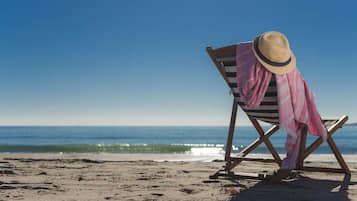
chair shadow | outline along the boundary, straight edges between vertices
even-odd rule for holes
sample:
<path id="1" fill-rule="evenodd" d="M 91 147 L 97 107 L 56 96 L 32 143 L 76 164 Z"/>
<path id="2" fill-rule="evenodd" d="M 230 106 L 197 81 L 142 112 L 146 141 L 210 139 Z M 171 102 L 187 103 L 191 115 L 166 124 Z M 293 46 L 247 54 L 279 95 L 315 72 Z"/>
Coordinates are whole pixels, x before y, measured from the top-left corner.
<path id="1" fill-rule="evenodd" d="M 348 197 L 348 189 L 349 185 L 356 185 L 357 182 L 351 182 L 351 175 L 345 175 L 344 179 L 341 181 L 332 180 L 316 179 L 304 176 L 300 176 L 292 180 L 287 181 L 283 181 L 279 183 L 274 183 L 265 180 L 261 180 L 253 186 L 242 190 L 238 193 L 232 196 L 231 201 L 248 201 L 263 200 L 268 201 L 272 200 L 277 201 L 277 200 L 292 201 L 316 201 L 321 200 L 328 201 L 326 200 L 341 201 L 351 201 Z M 239 183 L 239 179 L 245 179 L 238 176 L 234 181 L 235 183 Z M 233 181 L 232 177 L 230 180 Z"/>

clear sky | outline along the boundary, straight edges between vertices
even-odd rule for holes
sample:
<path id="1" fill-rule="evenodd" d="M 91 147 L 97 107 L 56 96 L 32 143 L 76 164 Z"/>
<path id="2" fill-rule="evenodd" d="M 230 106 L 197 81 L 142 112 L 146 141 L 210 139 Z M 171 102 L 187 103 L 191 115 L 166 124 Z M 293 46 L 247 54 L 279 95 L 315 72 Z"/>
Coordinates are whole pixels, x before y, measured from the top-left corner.
<path id="1" fill-rule="evenodd" d="M 357 121 L 357 76 L 357 21 L 355 1 L 277 1 L 165 0 L 121 0 L 105 1 L 77 0 L 45 1 L 12 1 L 2 2 L 0 8 L 0 125 L 228 125 L 232 100 L 228 93 L 227 87 L 205 52 L 205 47 L 209 45 L 216 47 L 250 40 L 260 33 L 273 30 L 285 33 L 296 56 L 299 68 L 315 94 L 320 113 L 324 116 L 336 116 L 348 114 L 352 122 Z M 238 120 L 242 124 L 248 123 L 241 113 Z"/>

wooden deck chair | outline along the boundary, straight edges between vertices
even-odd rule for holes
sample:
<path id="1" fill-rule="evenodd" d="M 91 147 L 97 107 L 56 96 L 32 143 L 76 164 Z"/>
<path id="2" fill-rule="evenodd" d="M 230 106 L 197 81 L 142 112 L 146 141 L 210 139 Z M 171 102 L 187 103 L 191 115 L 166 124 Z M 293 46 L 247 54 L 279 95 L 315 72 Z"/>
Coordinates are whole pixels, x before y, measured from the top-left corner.
<path id="1" fill-rule="evenodd" d="M 233 96 L 233 104 L 226 146 L 225 157 L 225 161 L 226 163 L 224 167 L 211 176 L 211 178 L 216 178 L 221 175 L 229 175 L 233 173 L 231 170 L 243 161 L 251 161 L 272 162 L 276 163 L 280 166 L 282 161 L 270 140 L 269 137 L 279 130 L 279 118 L 277 92 L 275 77 L 273 75 L 264 98 L 259 107 L 252 110 L 245 107 L 239 96 L 236 81 L 236 74 L 237 70 L 236 65 L 236 45 L 232 45 L 216 49 L 212 49 L 211 47 L 207 47 L 207 51 L 210 57 L 232 92 Z M 343 116 L 340 118 L 323 119 L 322 121 L 326 128 L 328 135 L 327 142 L 338 162 L 341 168 L 304 167 L 304 160 L 323 143 L 321 136 L 310 145 L 306 147 L 307 129 L 305 129 L 301 138 L 300 151 L 296 169 L 311 171 L 317 171 L 338 172 L 350 174 L 350 171 L 335 143 L 332 136 L 338 128 L 341 128 L 344 123 L 348 120 L 348 116 Z M 259 134 L 258 138 L 245 148 L 236 156 L 232 156 L 231 152 L 238 106 L 246 113 L 249 119 Z M 262 143 L 264 143 L 272 155 L 274 159 L 252 158 L 245 157 Z M 259 120 L 270 124 L 273 126 L 265 132 L 264 131 L 258 121 Z"/>

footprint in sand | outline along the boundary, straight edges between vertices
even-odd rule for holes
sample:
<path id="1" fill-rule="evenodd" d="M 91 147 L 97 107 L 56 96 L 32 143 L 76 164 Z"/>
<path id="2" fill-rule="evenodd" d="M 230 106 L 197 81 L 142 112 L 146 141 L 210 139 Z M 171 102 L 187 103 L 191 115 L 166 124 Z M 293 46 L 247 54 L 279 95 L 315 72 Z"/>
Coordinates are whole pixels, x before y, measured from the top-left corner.
<path id="1" fill-rule="evenodd" d="M 180 191 L 185 193 L 190 194 L 194 193 L 194 190 L 192 189 L 186 188 L 181 189 Z"/>
<path id="2" fill-rule="evenodd" d="M 0 186 L 0 190 L 10 190 L 17 189 L 17 187 L 13 186 Z"/>
<path id="3" fill-rule="evenodd" d="M 218 183 L 221 181 L 215 180 L 205 180 L 201 182 L 205 183 Z"/>
<path id="4" fill-rule="evenodd" d="M 0 170 L 0 174 L 8 175 L 12 175 L 16 174 L 14 171 L 10 170 Z"/>
<path id="5" fill-rule="evenodd" d="M 160 197 L 164 195 L 165 194 L 159 193 L 151 193 L 151 195 L 158 196 Z"/>

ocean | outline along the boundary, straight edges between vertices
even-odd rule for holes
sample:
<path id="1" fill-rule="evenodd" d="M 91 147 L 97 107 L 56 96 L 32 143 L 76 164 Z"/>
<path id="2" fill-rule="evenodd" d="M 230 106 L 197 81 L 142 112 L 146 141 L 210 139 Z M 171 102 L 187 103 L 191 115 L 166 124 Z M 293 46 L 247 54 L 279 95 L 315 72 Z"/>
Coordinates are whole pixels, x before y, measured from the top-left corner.
<path id="1" fill-rule="evenodd" d="M 19 153 L 97 153 L 101 152 L 114 153 L 183 153 L 195 155 L 219 155 L 223 154 L 227 136 L 228 127 L 178 126 L 0 126 L 0 152 Z M 334 134 L 335 141 L 343 154 L 357 154 L 357 127 L 350 126 L 346 126 Z M 234 145 L 233 152 L 238 152 L 251 143 L 258 135 L 253 127 L 245 126 L 236 128 L 233 144 Z M 271 139 L 278 152 L 284 154 L 285 152 L 284 145 L 286 137 L 286 133 L 279 131 L 271 137 Z M 330 150 L 326 142 L 314 153 L 323 154 L 331 154 Z M 263 143 L 254 153 L 268 153 Z M 308 142 L 312 142 L 316 138 L 313 136 L 308 136 Z"/>

